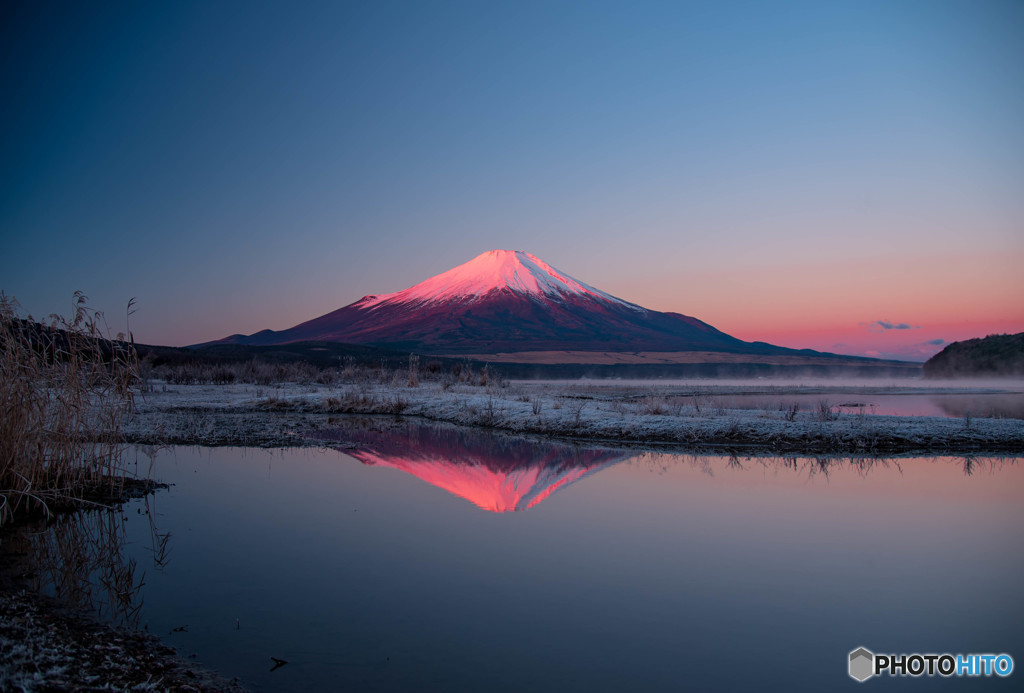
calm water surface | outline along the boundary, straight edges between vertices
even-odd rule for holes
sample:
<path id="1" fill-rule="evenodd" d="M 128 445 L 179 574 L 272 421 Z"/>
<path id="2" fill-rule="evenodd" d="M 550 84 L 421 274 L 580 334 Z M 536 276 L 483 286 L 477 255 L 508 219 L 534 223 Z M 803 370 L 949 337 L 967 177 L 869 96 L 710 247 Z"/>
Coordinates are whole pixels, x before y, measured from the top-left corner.
<path id="1" fill-rule="evenodd" d="M 156 475 L 176 485 L 101 522 L 124 527 L 117 560 L 136 566 L 128 582 L 143 582 L 126 616 L 199 661 L 260 691 L 325 690 L 390 691 L 854 690 L 860 685 L 883 689 L 1017 689 L 1023 670 L 1006 680 L 884 679 L 858 684 L 846 675 L 846 653 L 860 645 L 876 652 L 1008 652 L 1024 667 L 1024 602 L 1021 597 L 1024 466 L 1019 459 L 918 458 L 883 461 L 693 457 L 547 445 L 440 429 L 412 428 L 339 434 L 356 446 L 342 451 L 177 448 L 158 456 Z M 272 656 L 289 662 L 273 672 Z"/>

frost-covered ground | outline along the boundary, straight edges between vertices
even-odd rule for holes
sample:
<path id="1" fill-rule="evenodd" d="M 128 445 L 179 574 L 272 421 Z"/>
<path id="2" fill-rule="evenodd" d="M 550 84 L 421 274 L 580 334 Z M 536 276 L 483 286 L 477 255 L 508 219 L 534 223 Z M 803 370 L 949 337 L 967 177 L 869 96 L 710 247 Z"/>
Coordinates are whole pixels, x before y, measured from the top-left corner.
<path id="1" fill-rule="evenodd" d="M 244 444 L 272 446 L 308 444 L 307 432 L 330 426 L 331 414 L 400 415 L 464 425 L 489 427 L 511 432 L 630 444 L 673 444 L 680 447 L 745 447 L 768 451 L 878 453 L 921 451 L 968 452 L 1024 452 L 1024 421 L 1013 419 L 873 415 L 865 407 L 853 412 L 837 407 L 835 403 L 874 391 L 909 392 L 914 388 L 946 393 L 978 390 L 978 386 L 903 384 L 682 383 L 530 382 L 477 385 L 428 382 L 412 387 L 398 380 L 388 383 L 367 381 L 335 385 L 285 383 L 277 386 L 233 385 L 170 385 L 159 383 L 138 402 L 138 414 L 125 431 L 128 441 L 146 443 Z M 737 408 L 730 403 L 737 393 L 767 395 L 761 406 Z M 796 403 L 797 396 L 822 395 L 814 405 Z"/>
<path id="2" fill-rule="evenodd" d="M 113 628 L 66 611 L 43 597 L 24 591 L 7 593 L 0 590 L 0 690 L 30 692 L 63 691 L 178 691 L 241 693 L 245 690 L 235 682 L 226 680 L 178 657 L 174 650 L 162 644 L 153 636 L 135 631 Z"/>

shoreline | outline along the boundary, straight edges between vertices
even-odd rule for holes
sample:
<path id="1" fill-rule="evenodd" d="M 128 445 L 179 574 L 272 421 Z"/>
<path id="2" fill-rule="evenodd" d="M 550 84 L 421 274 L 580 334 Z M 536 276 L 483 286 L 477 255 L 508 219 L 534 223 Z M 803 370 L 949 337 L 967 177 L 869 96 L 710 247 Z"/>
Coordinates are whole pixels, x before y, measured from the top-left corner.
<path id="1" fill-rule="evenodd" d="M 157 636 L 130 626 L 107 623 L 83 606 L 69 603 L 34 589 L 31 583 L 36 567 L 25 552 L 18 551 L 19 535 L 35 531 L 40 525 L 86 510 L 92 512 L 120 512 L 123 503 L 141 498 L 142 492 L 128 484 L 124 497 L 105 509 L 62 506 L 49 519 L 36 516 L 22 517 L 0 529 L 0 690 L 46 691 L 63 690 L 88 691 L 128 690 L 137 691 L 190 691 L 202 693 L 245 693 L 246 689 L 236 680 L 229 680 L 198 662 L 187 658 Z M 145 493 L 167 488 L 167 484 L 151 485 Z"/>
<path id="2" fill-rule="evenodd" d="M 241 385 L 175 385 L 147 395 L 123 432 L 124 442 L 142 445 L 235 445 L 263 447 L 318 446 L 317 433 L 330 429 L 337 417 L 358 416 L 402 417 L 429 422 L 488 429 L 510 434 L 604 446 L 673 448 L 685 452 L 740 450 L 753 454 L 843 454 L 881 456 L 915 454 L 1015 454 L 1024 452 L 1024 423 L 1021 419 L 884 415 L 842 411 L 840 406 L 822 404 L 814 410 L 780 406 L 737 408 L 715 403 L 713 397 L 736 396 L 726 387 L 709 396 L 701 389 L 695 394 L 663 393 L 633 386 L 587 385 L 444 386 L 433 382 L 411 387 L 361 383 L 338 386 L 284 384 L 276 388 Z M 824 388 L 773 388 L 768 394 L 776 398 L 820 393 Z M 865 394 L 853 387 L 824 394 Z M 705 397 L 705 405 L 688 403 Z M 736 388 L 749 394 L 749 385 Z"/>
<path id="3" fill-rule="evenodd" d="M 236 681 L 226 680 L 218 674 L 184 658 L 155 635 L 129 628 L 116 628 L 71 609 L 55 599 L 25 589 L 17 590 L 0 589 L 0 690 L 48 691 L 56 690 L 94 691 L 109 690 L 156 691 L 172 690 L 211 693 L 244 693 L 245 689 Z"/>

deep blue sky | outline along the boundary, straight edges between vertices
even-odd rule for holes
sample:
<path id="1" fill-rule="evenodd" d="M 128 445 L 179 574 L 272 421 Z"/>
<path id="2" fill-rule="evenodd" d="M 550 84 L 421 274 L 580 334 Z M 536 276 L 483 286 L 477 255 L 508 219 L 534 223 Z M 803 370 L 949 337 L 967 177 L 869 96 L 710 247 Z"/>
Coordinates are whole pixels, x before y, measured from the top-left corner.
<path id="1" fill-rule="evenodd" d="M 1024 7 L 1023 2 L 466 2 L 172 3 L 7 2 L 0 11 L 0 287 L 37 315 L 65 309 L 75 288 L 113 315 L 137 296 L 136 338 L 179 345 L 265 328 L 283 328 L 374 293 L 397 291 L 493 248 L 526 249 L 583 281 L 650 307 L 693 314 L 741 337 L 776 339 L 818 328 L 852 333 L 877 320 L 930 325 L 1024 323 L 1024 273 Z"/>

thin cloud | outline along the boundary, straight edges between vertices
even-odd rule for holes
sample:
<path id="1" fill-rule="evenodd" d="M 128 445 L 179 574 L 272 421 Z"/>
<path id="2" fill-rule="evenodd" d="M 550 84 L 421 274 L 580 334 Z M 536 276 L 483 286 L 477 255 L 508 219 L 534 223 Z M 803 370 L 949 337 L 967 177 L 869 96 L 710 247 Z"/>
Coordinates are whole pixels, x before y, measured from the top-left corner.
<path id="1" fill-rule="evenodd" d="M 920 325 L 912 325 L 908 323 L 897 323 L 886 320 L 879 320 L 869 323 L 859 323 L 863 326 L 872 331 L 906 330 L 916 329 L 920 329 Z"/>
<path id="2" fill-rule="evenodd" d="M 923 343 L 925 345 L 941 346 L 947 342 L 941 338 L 937 338 L 935 339 L 929 340 Z"/>

